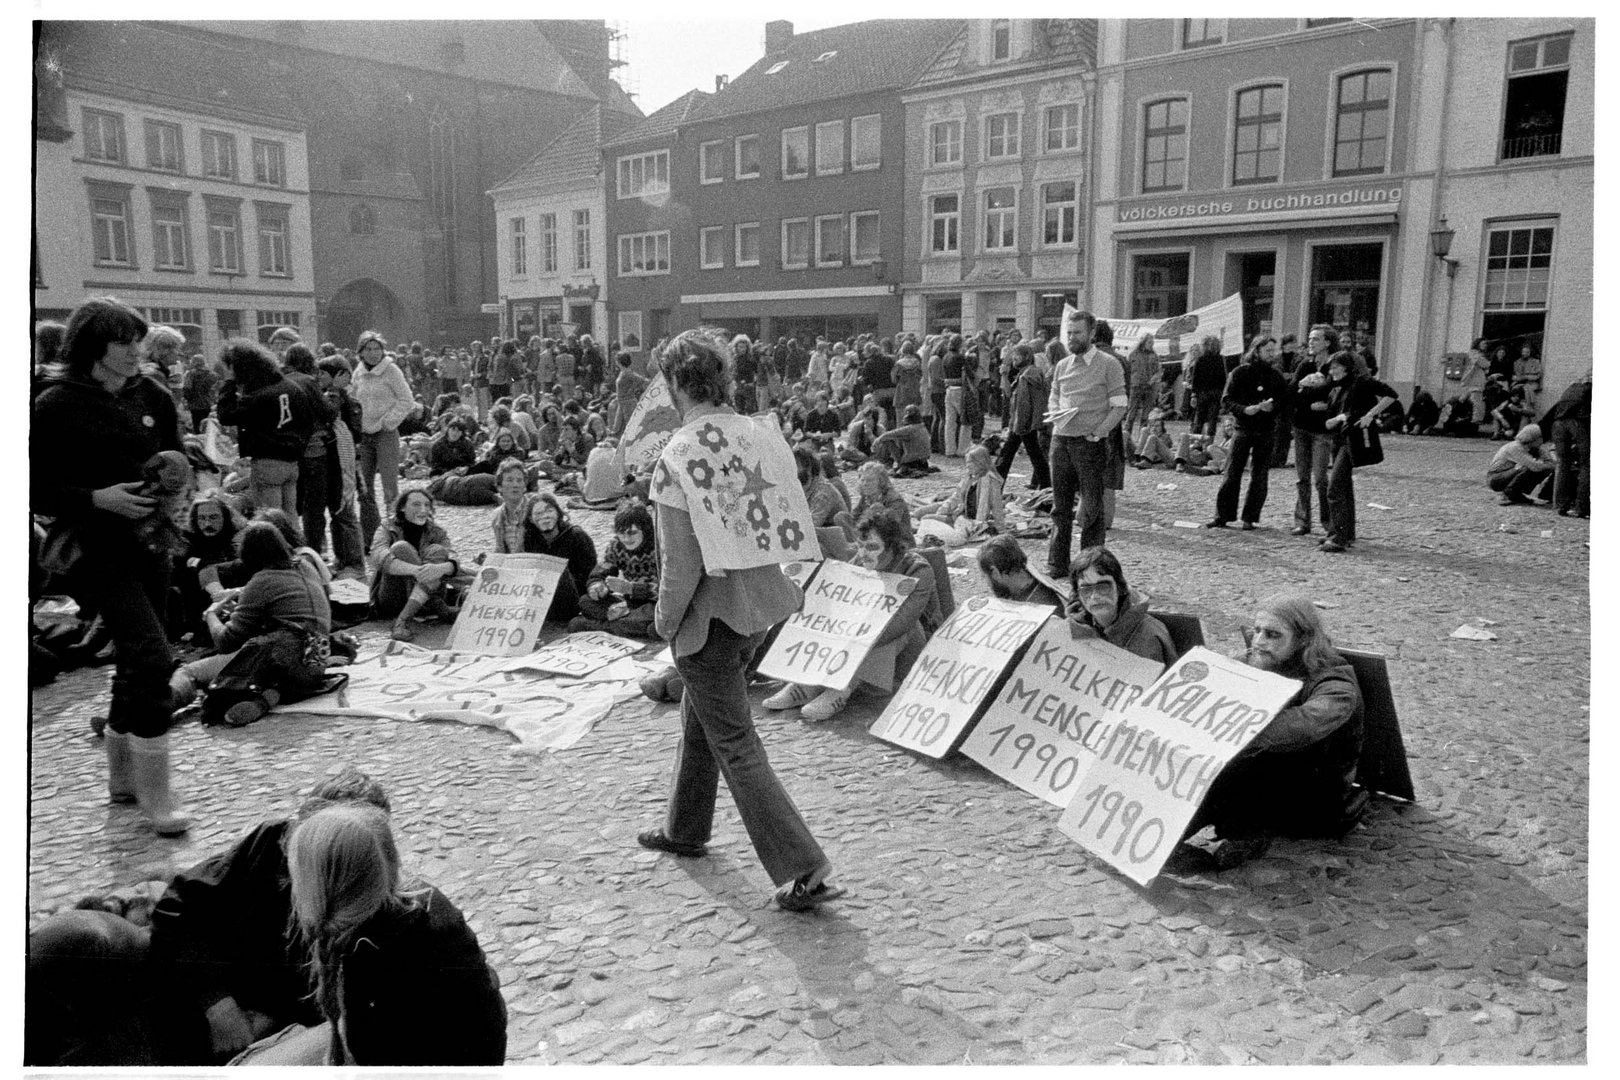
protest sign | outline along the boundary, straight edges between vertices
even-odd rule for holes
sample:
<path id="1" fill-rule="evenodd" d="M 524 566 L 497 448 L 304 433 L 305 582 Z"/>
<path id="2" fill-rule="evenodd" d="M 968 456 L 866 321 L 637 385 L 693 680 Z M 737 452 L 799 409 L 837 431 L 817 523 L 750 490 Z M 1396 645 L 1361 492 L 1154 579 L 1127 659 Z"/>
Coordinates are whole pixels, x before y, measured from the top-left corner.
<path id="1" fill-rule="evenodd" d="M 523 654 L 532 650 L 539 636 L 561 574 L 567 570 L 567 561 L 554 556 L 535 554 L 491 554 L 476 574 L 447 642 L 448 649 L 506 656 Z"/>
<path id="2" fill-rule="evenodd" d="M 1123 709 L 1078 782 L 1059 822 L 1059 829 L 1137 883 L 1145 885 L 1158 874 L 1221 769 L 1268 724 L 1275 714 L 1301 686 L 1300 682 L 1254 668 L 1204 648 L 1195 648 L 1170 666 L 1137 700 Z"/>
<path id="3" fill-rule="evenodd" d="M 1068 804 L 1076 780 L 1099 753 L 1122 709 L 1137 700 L 1158 676 L 1163 665 L 1128 652 L 1098 638 L 1073 639 L 1065 619 L 1052 618 L 1039 629 L 1029 647 L 962 746 L 963 753 L 1007 781 L 1061 808 Z"/>
<path id="4" fill-rule="evenodd" d="M 673 403 L 666 378 L 658 370 L 646 387 L 626 422 L 617 447 L 616 465 L 618 473 L 639 472 L 655 463 L 669 439 L 682 425 L 681 415 Z"/>
<path id="5" fill-rule="evenodd" d="M 1098 319 L 1106 319 L 1112 329 L 1116 346 L 1122 354 L 1134 349 L 1143 334 L 1152 335 L 1154 351 L 1162 356 L 1172 356 L 1182 351 L 1191 343 L 1207 336 L 1220 338 L 1222 355 L 1239 355 L 1247 348 L 1243 330 L 1241 294 L 1233 294 L 1198 309 L 1166 319 L 1130 319 L 1099 315 Z M 1077 310 L 1065 304 L 1060 332 L 1062 340 L 1067 343 L 1069 322 Z"/>
<path id="6" fill-rule="evenodd" d="M 1051 614 L 1051 607 L 975 596 L 964 603 L 934 634 L 882 714 L 868 730 L 877 737 L 934 758 L 943 758 L 955 746 L 983 703 L 992 692 L 1010 660 Z"/>
<path id="7" fill-rule="evenodd" d="M 521 670 L 551 673 L 579 678 L 622 658 L 635 654 L 645 647 L 647 643 L 597 631 L 587 631 L 567 635 L 530 654 L 516 658 L 505 665 L 506 670 Z"/>
<path id="8" fill-rule="evenodd" d="M 822 564 L 806 586 L 802 609 L 789 618 L 758 668 L 762 674 L 796 683 L 847 690 L 860 664 L 917 582 L 903 575 L 881 573 L 832 559 Z M 795 582 L 808 571 L 808 564 L 796 563 L 784 567 L 784 573 Z"/>

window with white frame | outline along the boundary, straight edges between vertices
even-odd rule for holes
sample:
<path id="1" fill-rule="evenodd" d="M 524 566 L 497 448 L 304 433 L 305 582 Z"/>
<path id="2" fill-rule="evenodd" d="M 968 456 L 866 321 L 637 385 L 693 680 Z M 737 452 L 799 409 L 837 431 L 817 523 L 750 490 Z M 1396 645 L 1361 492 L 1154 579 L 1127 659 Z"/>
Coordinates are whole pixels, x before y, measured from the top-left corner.
<path id="1" fill-rule="evenodd" d="M 1045 135 L 1044 148 L 1047 153 L 1073 150 L 1079 148 L 1080 124 L 1080 107 L 1078 103 L 1065 103 L 1047 107 L 1045 111 Z"/>
<path id="2" fill-rule="evenodd" d="M 1502 115 L 1501 161 L 1561 155 L 1571 68 L 1572 33 L 1565 32 L 1548 36 L 1508 43 L 1506 90 Z"/>
<path id="3" fill-rule="evenodd" d="M 1018 157 L 1020 153 L 1021 114 L 1014 112 L 991 114 L 984 119 L 984 159 L 994 159 Z"/>
<path id="4" fill-rule="evenodd" d="M 276 186 L 286 186 L 285 150 L 282 143 L 270 140 L 252 139 L 255 182 Z"/>
<path id="5" fill-rule="evenodd" d="M 844 265 L 844 218 L 842 214 L 817 216 L 814 220 L 816 265 L 820 267 L 832 267 Z"/>
<path id="6" fill-rule="evenodd" d="M 816 143 L 815 150 L 817 175 L 823 175 L 840 173 L 844 171 L 845 158 L 844 137 L 844 122 L 840 120 L 818 123 L 816 127 Z"/>
<path id="7" fill-rule="evenodd" d="M 1555 227 L 1551 221 L 1516 223 L 1491 228 L 1488 235 L 1484 302 L 1485 311 L 1545 311 L 1548 305 Z"/>
<path id="8" fill-rule="evenodd" d="M 204 130 L 201 134 L 203 173 L 207 177 L 235 180 L 237 174 L 235 137 L 227 133 Z"/>
<path id="9" fill-rule="evenodd" d="M 1042 185 L 1042 244 L 1047 247 L 1075 245 L 1078 235 L 1077 226 L 1078 216 L 1077 185 L 1071 180 Z"/>
<path id="10" fill-rule="evenodd" d="M 669 150 L 659 150 L 642 154 L 620 157 L 617 161 L 617 194 L 619 199 L 642 197 L 664 194 L 669 191 Z"/>
<path id="11" fill-rule="evenodd" d="M 91 160 L 121 163 L 125 161 L 125 143 L 122 115 L 84 107 L 82 111 L 85 146 L 85 156 Z"/>
<path id="12" fill-rule="evenodd" d="M 952 254 L 960 251 L 960 196 L 956 194 L 932 196 L 929 200 L 930 239 L 929 249 L 932 254 Z"/>
<path id="13" fill-rule="evenodd" d="M 1389 117 L 1392 75 L 1389 70 L 1372 70 L 1353 73 L 1339 77 L 1333 167 L 1333 176 L 1350 176 L 1384 173 L 1389 132 Z"/>
<path id="14" fill-rule="evenodd" d="M 540 273 L 556 273 L 558 265 L 557 215 L 553 213 L 538 214 L 537 229 L 540 258 Z"/>
<path id="15" fill-rule="evenodd" d="M 963 123 L 960 119 L 934 122 L 929 128 L 929 164 L 936 166 L 961 164 L 963 156 Z"/>
<path id="16" fill-rule="evenodd" d="M 515 277 L 525 276 L 527 272 L 527 250 L 526 219 L 520 215 L 509 219 L 509 239 L 511 274 Z"/>
<path id="17" fill-rule="evenodd" d="M 1227 19 L 1182 19 L 1182 43 L 1184 48 L 1194 48 L 1204 46 L 1221 44 L 1226 37 Z"/>
<path id="18" fill-rule="evenodd" d="M 289 244 L 290 222 L 290 208 L 284 205 L 255 202 L 259 247 L 259 266 L 261 276 L 287 276 L 291 275 Z"/>
<path id="19" fill-rule="evenodd" d="M 1017 190 L 1009 186 L 986 189 L 983 195 L 983 249 L 988 251 L 1016 249 L 1017 232 Z"/>
<path id="20" fill-rule="evenodd" d="M 573 213 L 574 265 L 576 270 L 586 270 L 592 268 L 591 218 L 589 209 L 576 209 Z"/>
<path id="21" fill-rule="evenodd" d="M 714 226 L 700 229 L 700 267 L 704 269 L 724 268 L 725 226 Z"/>
<path id="22" fill-rule="evenodd" d="M 207 215 L 211 272 L 233 274 L 242 273 L 240 210 L 238 200 L 219 200 L 210 198 L 207 202 Z"/>
<path id="23" fill-rule="evenodd" d="M 181 130 L 178 124 L 148 119 L 145 124 L 146 159 L 148 167 L 171 172 L 183 172 Z"/>
<path id="24" fill-rule="evenodd" d="M 653 233 L 625 234 L 618 237 L 618 276 L 644 276 L 670 273 L 670 235 L 667 230 Z"/>
<path id="25" fill-rule="evenodd" d="M 1186 179 L 1188 100 L 1183 98 L 1149 102 L 1144 111 L 1143 157 L 1141 189 L 1143 193 L 1183 189 Z"/>
<path id="26" fill-rule="evenodd" d="M 850 123 L 850 149 L 851 169 L 856 171 L 880 168 L 881 162 L 881 113 L 853 117 Z"/>
<path id="27" fill-rule="evenodd" d="M 760 265 L 760 226 L 758 222 L 740 223 L 735 226 L 735 245 L 734 262 L 737 267 L 748 267 Z"/>
<path id="28" fill-rule="evenodd" d="M 783 179 L 797 179 L 808 175 L 810 164 L 810 137 L 808 125 L 782 129 L 781 138 L 781 175 Z"/>
<path id="29" fill-rule="evenodd" d="M 810 253 L 810 221 L 806 218 L 784 219 L 781 223 L 781 264 L 783 269 L 803 269 L 809 265 Z"/>
<path id="30" fill-rule="evenodd" d="M 94 259 L 96 265 L 134 266 L 135 258 L 130 227 L 130 189 L 124 185 L 93 183 L 89 187 Z"/>
<path id="31" fill-rule="evenodd" d="M 1234 139 L 1233 184 L 1248 184 L 1274 182 L 1280 178 L 1281 142 L 1284 102 L 1284 90 L 1280 84 L 1243 89 L 1237 96 Z"/>
<path id="32" fill-rule="evenodd" d="M 757 134 L 737 136 L 734 140 L 734 174 L 736 179 L 758 178 L 761 174 L 760 139 Z"/>
<path id="33" fill-rule="evenodd" d="M 191 270 L 191 265 L 187 209 L 185 200 L 166 193 L 160 195 L 154 191 L 151 195 L 154 245 L 152 262 L 155 268 L 165 270 Z"/>
<path id="34" fill-rule="evenodd" d="M 849 239 L 850 259 L 851 265 L 869 265 L 881 258 L 880 231 L 880 213 L 876 211 L 853 212 L 849 216 Z"/>
<path id="35" fill-rule="evenodd" d="M 715 140 L 701 143 L 699 148 L 700 158 L 700 184 L 711 184 L 723 182 L 725 172 L 727 149 L 725 140 Z"/>

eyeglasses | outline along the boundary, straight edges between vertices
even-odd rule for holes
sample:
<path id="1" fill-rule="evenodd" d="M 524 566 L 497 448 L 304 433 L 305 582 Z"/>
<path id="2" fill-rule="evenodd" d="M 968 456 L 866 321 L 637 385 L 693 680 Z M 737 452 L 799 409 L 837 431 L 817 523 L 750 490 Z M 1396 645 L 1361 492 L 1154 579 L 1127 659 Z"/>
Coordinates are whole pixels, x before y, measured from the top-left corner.
<path id="1" fill-rule="evenodd" d="M 1101 593 L 1118 591 L 1116 583 L 1113 579 L 1109 578 L 1094 583 L 1079 582 L 1074 585 L 1078 595 L 1096 595 Z"/>

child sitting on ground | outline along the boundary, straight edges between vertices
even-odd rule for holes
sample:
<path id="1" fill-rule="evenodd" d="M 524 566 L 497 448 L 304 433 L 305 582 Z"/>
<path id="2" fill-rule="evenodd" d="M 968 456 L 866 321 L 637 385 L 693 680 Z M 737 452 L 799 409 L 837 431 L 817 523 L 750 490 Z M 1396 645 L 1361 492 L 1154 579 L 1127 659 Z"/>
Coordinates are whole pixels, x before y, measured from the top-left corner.
<path id="1" fill-rule="evenodd" d="M 601 560 L 589 577 L 586 594 L 578 599 L 581 615 L 567 624 L 570 632 L 593 630 L 631 637 L 651 637 L 658 582 L 658 567 L 652 518 L 646 506 L 638 502 L 627 502 L 617 511 L 614 521 L 615 539 L 608 544 Z"/>

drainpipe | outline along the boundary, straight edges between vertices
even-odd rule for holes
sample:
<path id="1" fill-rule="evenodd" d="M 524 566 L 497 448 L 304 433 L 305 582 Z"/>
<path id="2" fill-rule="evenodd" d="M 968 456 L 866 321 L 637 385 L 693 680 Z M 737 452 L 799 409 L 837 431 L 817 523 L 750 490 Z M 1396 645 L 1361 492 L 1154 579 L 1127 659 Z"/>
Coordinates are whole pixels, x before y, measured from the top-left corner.
<path id="1" fill-rule="evenodd" d="M 1442 214 L 1446 169 L 1448 129 L 1452 66 L 1454 47 L 1455 18 L 1445 19 L 1446 48 L 1440 90 L 1442 96 L 1433 194 L 1427 232 L 1432 233 L 1438 226 Z M 1414 385 L 1424 385 L 1430 363 L 1434 365 L 1432 389 L 1438 400 L 1444 399 L 1444 361 L 1435 353 L 1432 320 L 1434 275 L 1443 264 L 1429 250 L 1426 233 L 1424 251 L 1426 267 L 1421 342 L 1422 350 L 1414 367 Z M 1454 277 L 1447 273 L 1445 315 L 1440 327 L 1440 345 L 1439 352 L 1443 354 L 1449 344 L 1449 333 L 1455 284 Z"/>

